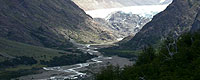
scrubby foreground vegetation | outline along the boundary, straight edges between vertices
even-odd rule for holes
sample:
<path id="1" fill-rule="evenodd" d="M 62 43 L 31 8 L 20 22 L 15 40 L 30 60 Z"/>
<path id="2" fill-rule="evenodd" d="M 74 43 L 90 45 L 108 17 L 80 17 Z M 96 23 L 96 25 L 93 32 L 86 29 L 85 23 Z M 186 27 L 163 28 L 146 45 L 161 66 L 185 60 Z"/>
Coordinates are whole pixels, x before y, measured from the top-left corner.
<path id="1" fill-rule="evenodd" d="M 196 80 L 200 79 L 200 34 L 199 32 L 197 33 L 190 33 L 184 34 L 177 38 L 167 38 L 159 49 L 155 49 L 152 47 L 145 48 L 142 52 L 138 58 L 137 62 L 133 66 L 125 67 L 123 70 L 118 67 L 109 66 L 101 71 L 100 73 L 96 75 L 96 80 Z"/>

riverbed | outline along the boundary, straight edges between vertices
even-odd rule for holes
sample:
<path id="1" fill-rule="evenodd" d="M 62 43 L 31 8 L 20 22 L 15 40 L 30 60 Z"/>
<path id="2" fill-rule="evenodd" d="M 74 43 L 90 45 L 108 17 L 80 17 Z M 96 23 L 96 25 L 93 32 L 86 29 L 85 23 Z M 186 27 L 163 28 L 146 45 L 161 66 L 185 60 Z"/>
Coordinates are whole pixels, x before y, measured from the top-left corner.
<path id="1" fill-rule="evenodd" d="M 116 56 L 106 57 L 104 56 L 99 52 L 95 49 L 99 49 L 97 47 L 89 45 L 90 44 L 81 44 L 73 43 L 78 47 L 76 48 L 86 53 L 90 53 L 88 54 L 93 55 L 99 56 L 94 58 L 93 58 L 89 60 L 88 59 L 86 63 L 80 63 L 72 65 L 63 66 L 51 67 L 43 67 L 43 69 L 41 73 L 32 75 L 24 76 L 17 79 L 22 80 L 66 80 L 64 79 L 79 80 L 85 78 L 90 77 L 94 74 L 100 71 L 101 69 L 101 68 L 105 67 L 109 65 L 117 65 L 121 67 L 124 67 L 126 65 L 132 65 L 133 63 L 133 62 L 128 60 L 128 59 Z"/>

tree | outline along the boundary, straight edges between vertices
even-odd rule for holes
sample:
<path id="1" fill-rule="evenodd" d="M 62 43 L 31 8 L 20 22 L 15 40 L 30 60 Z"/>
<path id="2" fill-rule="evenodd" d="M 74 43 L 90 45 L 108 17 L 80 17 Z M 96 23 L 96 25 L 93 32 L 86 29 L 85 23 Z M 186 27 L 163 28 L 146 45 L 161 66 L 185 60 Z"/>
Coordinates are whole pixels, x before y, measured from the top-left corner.
<path id="1" fill-rule="evenodd" d="M 152 59 L 154 59 L 156 55 L 155 56 L 155 51 L 152 46 L 147 46 L 149 47 L 145 47 L 142 52 L 139 56 L 137 62 L 138 65 L 143 64 L 149 63 L 150 62 L 154 60 Z"/>

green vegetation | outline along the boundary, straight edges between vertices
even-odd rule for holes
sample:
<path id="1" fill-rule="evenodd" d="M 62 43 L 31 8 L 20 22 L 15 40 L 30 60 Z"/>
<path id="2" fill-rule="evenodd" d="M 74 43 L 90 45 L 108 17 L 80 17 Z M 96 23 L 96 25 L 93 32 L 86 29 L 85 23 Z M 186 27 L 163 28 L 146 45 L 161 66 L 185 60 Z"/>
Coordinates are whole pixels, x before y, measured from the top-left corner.
<path id="1" fill-rule="evenodd" d="M 136 53 L 139 53 L 133 50 L 119 50 L 107 48 L 103 49 L 98 50 L 103 54 L 103 55 L 108 56 L 116 55 L 120 57 L 123 57 L 131 59 L 134 57 L 135 57 L 139 54 Z"/>
<path id="2" fill-rule="evenodd" d="M 71 55 L 67 55 L 66 57 L 66 55 L 58 57 L 54 57 L 52 60 L 48 61 L 41 61 L 40 60 L 41 64 L 49 66 L 49 67 L 56 66 L 70 65 L 78 63 L 84 63 L 88 60 L 94 57 L 96 57 L 88 54 L 83 54 L 77 55 L 73 54 L 75 55 L 71 54 Z"/>
<path id="3" fill-rule="evenodd" d="M 10 0 L 0 0 L 0 32 L 0 37 L 6 38 L 7 39 L 24 43 L 34 45 L 51 48 L 59 49 L 59 48 L 64 46 L 70 48 L 73 46 L 69 41 L 69 39 L 73 39 L 79 42 L 92 43 L 89 41 L 92 41 L 96 43 L 98 43 L 109 40 L 113 40 L 106 37 L 107 36 L 111 36 L 107 30 L 105 34 L 105 36 L 102 31 L 105 31 L 100 24 L 94 22 L 91 17 L 90 17 L 81 9 L 74 3 L 70 0 L 47 0 L 49 1 L 41 0 L 28 0 L 30 1 L 22 0 L 17 0 L 14 2 Z M 107 40 L 102 40 L 102 39 L 106 39 Z"/>
<path id="4" fill-rule="evenodd" d="M 37 73 L 42 67 L 49 66 L 57 66 L 75 64 L 81 62 L 87 62 L 85 61 L 92 58 L 95 57 L 87 54 L 83 54 L 81 51 L 74 49 L 66 49 L 66 51 L 52 49 L 35 46 L 30 45 L 17 42 L 8 40 L 6 39 L 0 38 L 0 80 L 7 80 L 13 78 L 14 78 L 25 75 Z"/>
<path id="5" fill-rule="evenodd" d="M 1 67 L 0 71 L 2 68 L 12 67 L 11 66 L 26 65 L 32 65 L 37 63 L 38 62 L 34 59 L 32 58 L 34 57 L 29 58 L 31 57 L 20 56 L 22 57 L 17 57 L 12 59 L 1 62 L 0 63 L 0 69 Z"/>
<path id="6" fill-rule="evenodd" d="M 21 76 L 23 76 L 29 74 L 34 74 L 39 72 L 36 72 L 40 69 L 38 68 L 32 68 L 30 69 L 23 69 L 16 71 L 8 71 L 2 72 L 1 70 L 0 75 L 0 80 L 10 80 L 11 78 L 15 78 Z"/>
<path id="7" fill-rule="evenodd" d="M 96 80 L 196 80 L 200 79 L 200 33 L 189 33 L 181 35 L 178 39 L 172 38 L 167 38 L 159 49 L 157 53 L 154 48 L 150 47 L 144 49 L 138 58 L 137 62 L 133 66 L 125 67 L 124 69 L 120 69 L 117 67 L 110 66 L 107 68 L 103 69 L 100 73 L 96 75 Z"/>
<path id="8" fill-rule="evenodd" d="M 6 39 L 0 38 L 0 54 L 1 56 L 5 55 L 7 56 L 3 56 L 8 58 L 11 57 L 23 56 L 32 57 L 38 61 L 41 60 L 49 60 L 53 57 L 56 56 L 60 56 L 62 55 L 58 53 L 61 52 L 68 54 L 69 53 L 59 50 L 57 50 L 48 48 L 44 48 L 36 46 L 34 46 L 30 45 L 17 42 L 8 40 Z M 44 57 L 45 56 L 47 57 Z"/>

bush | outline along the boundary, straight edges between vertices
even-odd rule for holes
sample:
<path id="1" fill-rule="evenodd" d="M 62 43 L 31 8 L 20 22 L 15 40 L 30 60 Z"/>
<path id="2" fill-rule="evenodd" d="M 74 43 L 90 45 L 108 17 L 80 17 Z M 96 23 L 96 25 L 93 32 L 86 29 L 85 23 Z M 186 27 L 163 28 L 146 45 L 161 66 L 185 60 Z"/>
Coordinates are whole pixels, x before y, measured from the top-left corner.
<path id="1" fill-rule="evenodd" d="M 81 55 L 75 54 L 70 54 L 68 55 L 64 55 L 59 57 L 55 57 L 51 60 L 49 61 L 45 61 L 41 60 L 40 62 L 41 64 L 49 66 L 49 67 L 58 66 L 70 65 L 80 63 L 84 63 L 88 60 L 94 57 L 96 57 L 88 54 L 79 54 Z"/>
<path id="2" fill-rule="evenodd" d="M 37 63 L 37 62 L 33 57 L 19 56 L 21 57 L 17 57 L 10 60 L 5 60 L 7 61 L 0 62 L 0 66 L 1 68 L 12 67 L 20 65 L 32 65 Z"/>

